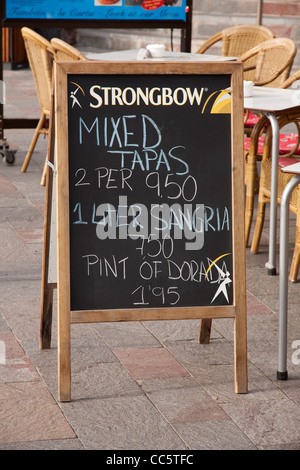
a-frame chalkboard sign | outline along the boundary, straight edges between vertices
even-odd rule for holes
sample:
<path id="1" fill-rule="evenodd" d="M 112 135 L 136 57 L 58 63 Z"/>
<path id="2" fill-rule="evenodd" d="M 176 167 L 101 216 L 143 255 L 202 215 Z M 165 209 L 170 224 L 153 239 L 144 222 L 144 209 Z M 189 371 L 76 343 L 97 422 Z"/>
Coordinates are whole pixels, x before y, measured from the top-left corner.
<path id="1" fill-rule="evenodd" d="M 72 323 L 190 319 L 234 318 L 235 329 L 235 392 L 247 393 L 247 371 L 244 218 L 242 65 L 237 62 L 208 63 L 190 62 L 138 61 L 134 62 L 56 62 L 55 67 L 55 119 L 57 252 L 59 401 L 71 401 L 70 330 Z"/>

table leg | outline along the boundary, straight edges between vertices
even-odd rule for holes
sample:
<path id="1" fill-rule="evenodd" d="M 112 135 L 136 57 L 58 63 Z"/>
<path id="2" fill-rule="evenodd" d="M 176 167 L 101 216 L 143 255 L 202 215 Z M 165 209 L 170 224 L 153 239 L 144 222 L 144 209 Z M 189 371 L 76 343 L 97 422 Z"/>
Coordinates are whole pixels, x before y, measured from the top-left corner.
<path id="1" fill-rule="evenodd" d="M 275 115 L 271 113 L 266 113 L 270 121 L 272 129 L 272 159 L 271 182 L 271 189 L 270 212 L 270 219 L 269 242 L 269 259 L 265 266 L 268 270 L 268 275 L 276 275 L 276 239 L 277 217 L 277 199 L 278 179 L 277 181 L 278 173 L 278 166 L 279 144 L 279 126 L 278 121 Z"/>
<path id="2" fill-rule="evenodd" d="M 287 319 L 288 297 L 288 252 L 289 230 L 289 206 L 290 196 L 293 190 L 300 182 L 300 175 L 297 175 L 289 181 L 282 194 L 280 213 L 280 265 L 279 288 L 279 331 L 278 354 L 278 363 L 277 380 L 287 380 L 288 376 L 287 367 Z"/>

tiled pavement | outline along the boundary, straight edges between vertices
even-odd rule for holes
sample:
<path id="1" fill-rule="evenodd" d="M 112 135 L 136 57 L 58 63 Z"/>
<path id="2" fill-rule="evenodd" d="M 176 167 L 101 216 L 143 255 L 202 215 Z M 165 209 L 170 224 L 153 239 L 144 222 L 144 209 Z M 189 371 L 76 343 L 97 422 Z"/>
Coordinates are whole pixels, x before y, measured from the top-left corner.
<path id="1" fill-rule="evenodd" d="M 39 333 L 45 188 L 40 183 L 48 139 L 40 138 L 26 174 L 20 172 L 33 130 L 5 130 L 5 136 L 18 147 L 14 166 L 0 162 L 0 347 L 0 449 L 129 450 L 165 450 L 174 451 L 211 450 L 300 449 L 300 364 L 292 364 L 293 342 L 300 339 L 299 298 L 299 283 L 289 285 L 289 338 L 288 343 L 289 381 L 276 381 L 278 328 L 278 276 L 268 276 L 265 267 L 268 237 L 266 224 L 259 255 L 252 255 L 247 248 L 248 359 L 249 394 L 235 395 L 233 387 L 233 320 L 213 320 L 213 330 L 210 345 L 198 345 L 199 322 L 195 320 L 72 325 L 72 402 L 60 403 L 57 399 L 56 307 L 54 311 L 52 346 L 50 350 L 39 350 Z M 14 71 L 6 70 L 4 76 L 7 86 L 6 116 L 39 116 L 38 106 L 29 70 Z"/>

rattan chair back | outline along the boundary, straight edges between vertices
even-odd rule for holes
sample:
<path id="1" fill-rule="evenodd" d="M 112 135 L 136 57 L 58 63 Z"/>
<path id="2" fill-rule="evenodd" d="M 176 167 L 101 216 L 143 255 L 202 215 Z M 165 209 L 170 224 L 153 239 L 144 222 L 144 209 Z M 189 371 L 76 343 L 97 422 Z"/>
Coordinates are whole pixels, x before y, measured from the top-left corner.
<path id="1" fill-rule="evenodd" d="M 52 39 L 51 40 L 51 46 L 53 50 L 54 54 L 54 59 L 57 60 L 87 60 L 87 59 L 84 54 L 83 54 L 77 49 L 71 45 L 64 41 L 58 38 L 54 38 Z"/>
<path id="2" fill-rule="evenodd" d="M 250 25 L 246 26 L 242 25 L 229 27 L 216 34 L 203 43 L 196 53 L 204 54 L 209 49 L 214 46 L 216 47 L 221 46 L 221 54 L 224 56 L 240 57 L 244 53 L 264 41 L 274 38 L 273 32 L 264 26 L 256 25 Z"/>
<path id="3" fill-rule="evenodd" d="M 48 126 L 46 126 L 46 119 L 50 116 L 51 110 L 52 88 L 52 70 L 53 52 L 49 41 L 29 28 L 23 27 L 21 31 L 23 37 L 28 60 L 33 77 L 40 106 L 41 110 L 41 115 L 22 167 L 22 172 L 26 172 L 28 166 L 37 141 L 40 134 L 48 135 L 49 133 Z M 46 172 L 47 166 L 45 162 L 41 183 L 43 185 L 45 184 Z"/>
<path id="4" fill-rule="evenodd" d="M 24 41 L 29 64 L 33 76 L 40 105 L 42 111 L 49 115 L 50 113 L 51 100 L 52 82 L 52 58 L 53 54 L 50 42 L 29 28 L 23 27 L 21 30 Z"/>
<path id="5" fill-rule="evenodd" d="M 256 86 L 281 87 L 290 74 L 297 51 L 297 47 L 293 40 L 286 38 L 274 38 L 258 45 L 241 56 L 240 59 L 243 63 L 245 80 L 252 80 Z"/>

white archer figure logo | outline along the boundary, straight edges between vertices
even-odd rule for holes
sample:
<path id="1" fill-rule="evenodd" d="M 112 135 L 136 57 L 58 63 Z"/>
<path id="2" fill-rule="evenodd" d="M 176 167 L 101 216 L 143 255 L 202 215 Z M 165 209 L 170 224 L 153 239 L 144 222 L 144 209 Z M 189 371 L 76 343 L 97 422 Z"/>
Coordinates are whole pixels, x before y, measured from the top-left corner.
<path id="1" fill-rule="evenodd" d="M 230 254 L 231 253 L 227 253 L 223 255 L 222 255 L 214 260 L 210 265 L 208 269 L 205 278 L 206 280 L 208 273 L 213 266 L 215 266 L 219 273 L 220 277 L 219 282 L 220 284 L 211 302 L 212 303 L 222 292 L 225 297 L 228 303 L 229 303 L 227 288 L 227 287 L 232 281 L 230 278 L 230 273 L 226 268 L 226 272 L 223 271 L 216 263 L 219 259 Z"/>
<path id="2" fill-rule="evenodd" d="M 72 109 L 75 105 L 75 104 L 82 108 L 82 107 L 76 95 L 79 89 L 81 91 L 84 96 L 85 96 L 84 90 L 81 87 L 81 86 L 74 82 L 70 82 L 73 84 L 77 87 L 75 91 L 71 91 L 70 95 L 70 99 L 71 97 L 73 101 L 72 104 Z"/>

